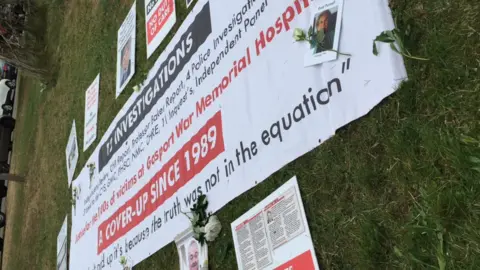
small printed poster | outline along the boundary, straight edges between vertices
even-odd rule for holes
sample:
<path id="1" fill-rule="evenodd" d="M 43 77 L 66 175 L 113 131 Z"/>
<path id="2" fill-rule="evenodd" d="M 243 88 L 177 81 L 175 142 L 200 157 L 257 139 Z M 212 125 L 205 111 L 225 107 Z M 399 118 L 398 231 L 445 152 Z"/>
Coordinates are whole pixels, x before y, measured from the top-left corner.
<path id="1" fill-rule="evenodd" d="M 176 15 L 175 0 L 145 0 L 146 29 L 147 59 L 151 56 L 161 43 L 163 40 L 173 27 L 176 21 Z"/>
<path id="2" fill-rule="evenodd" d="M 201 245 L 194 237 L 193 231 L 190 227 L 189 229 L 185 231 L 178 235 L 175 239 L 176 244 L 180 262 L 180 270 L 208 270 L 208 249 L 207 244 Z"/>
<path id="3" fill-rule="evenodd" d="M 136 0 L 132 6 L 127 16 L 118 31 L 117 44 L 117 63 L 116 98 L 120 95 L 125 88 L 128 83 L 133 76 L 135 72 L 135 55 L 136 33 Z"/>
<path id="4" fill-rule="evenodd" d="M 67 167 L 68 185 L 70 186 L 72 181 L 73 175 L 74 174 L 78 159 L 79 154 L 78 151 L 78 147 L 76 130 L 75 119 L 73 122 L 71 131 L 69 137 L 66 149 L 66 163 Z"/>
<path id="5" fill-rule="evenodd" d="M 97 127 L 98 109 L 99 89 L 100 73 L 88 88 L 85 93 L 85 111 L 84 140 L 84 144 L 83 151 L 86 151 L 91 144 L 95 141 L 97 134 Z"/>
<path id="6" fill-rule="evenodd" d="M 65 217 L 63 224 L 57 237 L 57 265 L 56 269 L 59 270 L 67 270 L 67 255 L 68 251 L 67 242 L 67 223 L 68 217 Z"/>
<path id="7" fill-rule="evenodd" d="M 305 55 L 304 63 L 305 67 L 319 64 L 337 59 L 343 11 L 343 0 L 334 0 L 329 2 L 324 1 L 316 4 L 318 5 L 313 13 L 312 19 L 307 32 L 312 35 L 314 42 L 308 45 L 309 49 Z"/>
<path id="8" fill-rule="evenodd" d="M 294 177 L 278 189 L 231 224 L 233 238 L 234 238 L 235 249 L 238 266 L 240 270 L 254 269 L 259 270 L 267 269 L 282 270 L 288 269 L 317 270 L 319 269 L 298 186 L 296 177 Z"/>

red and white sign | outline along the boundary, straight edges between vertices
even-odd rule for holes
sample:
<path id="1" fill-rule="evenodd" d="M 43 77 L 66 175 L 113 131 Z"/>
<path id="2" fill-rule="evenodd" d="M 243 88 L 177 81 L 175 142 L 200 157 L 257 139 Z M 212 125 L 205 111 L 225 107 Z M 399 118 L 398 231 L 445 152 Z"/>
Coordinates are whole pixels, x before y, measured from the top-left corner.
<path id="1" fill-rule="evenodd" d="M 99 73 L 92 83 L 87 89 L 85 93 L 85 101 L 84 134 L 83 140 L 84 142 L 83 151 L 86 151 L 91 144 L 95 141 L 97 134 L 97 128 L 98 108 L 99 100 L 98 102 L 99 94 L 99 87 L 100 75 Z"/>
<path id="2" fill-rule="evenodd" d="M 149 58 L 160 44 L 173 27 L 176 21 L 176 17 L 175 0 L 146 0 L 145 3 L 146 20 L 147 50 L 147 58 Z"/>
<path id="3" fill-rule="evenodd" d="M 232 234 L 234 241 L 238 267 L 241 270 L 261 270 L 265 269 L 286 270 L 317 270 L 319 269 L 299 190 L 296 177 L 294 177 L 231 224 Z"/>

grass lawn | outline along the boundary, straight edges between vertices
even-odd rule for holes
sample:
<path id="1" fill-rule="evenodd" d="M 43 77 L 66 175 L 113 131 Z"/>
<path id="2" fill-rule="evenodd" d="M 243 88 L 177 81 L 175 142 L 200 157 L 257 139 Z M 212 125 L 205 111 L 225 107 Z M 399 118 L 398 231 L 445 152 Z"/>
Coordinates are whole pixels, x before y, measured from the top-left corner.
<path id="1" fill-rule="evenodd" d="M 480 265 L 480 167 L 476 171 L 472 157 L 480 157 L 480 4 L 477 0 L 421 0 L 417 1 L 393 0 L 391 4 L 398 27 L 403 32 L 406 45 L 413 55 L 431 58 L 428 62 L 405 60 L 410 80 L 366 116 L 343 128 L 328 142 L 282 169 L 258 186 L 234 200 L 218 213 L 224 227 L 219 239 L 209 247 L 210 269 L 237 269 L 230 227 L 231 222 L 293 176 L 297 174 L 319 263 L 327 269 L 437 269 L 477 269 Z M 46 34 L 47 50 L 51 56 L 46 65 L 57 73 L 57 80 L 41 94 L 39 82 L 27 77 L 22 78 L 19 114 L 14 145 L 13 170 L 28 177 L 25 184 L 9 184 L 7 223 L 3 269 L 54 269 L 56 262 L 56 237 L 66 214 L 70 212 L 70 198 L 65 167 L 65 147 L 73 119 L 77 120 L 77 134 L 83 133 L 84 91 L 100 71 L 101 75 L 99 114 L 99 138 L 103 135 L 108 125 L 130 95 L 132 86 L 142 81 L 162 50 L 158 51 L 146 62 L 143 1 L 137 2 L 137 71 L 132 81 L 119 99 L 115 99 L 116 34 L 133 1 L 94 0 L 90 1 L 38 0 L 47 12 Z M 178 257 L 173 243 L 138 265 L 134 269 L 178 269 Z M 184 1 L 178 0 L 177 27 L 187 14 Z M 81 154 L 77 168 L 82 167 L 94 148 Z M 171 31 L 163 47 L 175 31 Z M 79 146 L 84 143 L 79 135 Z"/>

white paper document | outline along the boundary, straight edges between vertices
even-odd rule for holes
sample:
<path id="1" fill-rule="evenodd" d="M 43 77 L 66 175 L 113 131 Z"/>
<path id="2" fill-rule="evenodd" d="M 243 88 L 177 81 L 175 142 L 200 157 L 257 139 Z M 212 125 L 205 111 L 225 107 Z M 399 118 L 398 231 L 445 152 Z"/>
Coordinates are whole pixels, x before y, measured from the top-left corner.
<path id="1" fill-rule="evenodd" d="M 136 2 L 134 2 L 128 14 L 123 23 L 118 31 L 117 44 L 117 69 L 116 92 L 116 99 L 120 95 L 125 88 L 128 83 L 133 76 L 135 72 L 135 55 L 136 33 Z"/>
<path id="2" fill-rule="evenodd" d="M 67 256 L 68 252 L 67 241 L 67 223 L 68 217 L 65 217 L 63 224 L 57 237 L 57 270 L 67 270 Z"/>
<path id="3" fill-rule="evenodd" d="M 288 269 L 315 270 L 319 269 L 304 210 L 300 195 L 296 178 L 294 177 L 268 197 L 232 223 L 231 225 L 238 265 L 239 269 L 245 270 L 270 269 L 281 270 Z"/>
<path id="4" fill-rule="evenodd" d="M 84 138 L 84 142 L 83 151 L 86 151 L 91 144 L 95 141 L 97 134 L 97 120 L 98 116 L 99 94 L 99 89 L 100 73 L 88 88 L 85 93 L 85 107 Z"/>
<path id="5" fill-rule="evenodd" d="M 75 119 L 72 124 L 72 128 L 69 137 L 66 149 L 66 163 L 67 171 L 68 185 L 70 186 L 76 166 L 78 159 L 78 147 L 76 130 Z"/>

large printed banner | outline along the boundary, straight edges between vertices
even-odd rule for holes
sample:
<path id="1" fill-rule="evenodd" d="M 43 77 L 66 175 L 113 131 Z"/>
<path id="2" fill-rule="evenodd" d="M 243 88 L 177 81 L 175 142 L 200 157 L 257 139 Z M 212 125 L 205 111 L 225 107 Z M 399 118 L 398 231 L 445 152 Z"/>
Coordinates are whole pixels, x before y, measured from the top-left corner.
<path id="1" fill-rule="evenodd" d="M 186 212 L 202 193 L 209 198 L 209 210 L 217 211 L 233 199 L 262 181 L 289 162 L 313 149 L 332 136 L 338 128 L 366 114 L 383 99 L 393 92 L 406 75 L 402 59 L 387 46 L 381 45 L 379 57 L 372 55 L 372 41 L 381 31 L 394 28 L 387 0 L 356 1 L 345 0 L 338 50 L 351 56 L 340 55 L 337 60 L 304 68 L 304 54 L 311 49 L 307 44 L 293 42 L 292 34 L 295 27 L 308 28 L 321 2 L 308 0 L 272 1 L 244 1 L 200 0 L 193 9 L 151 70 L 141 92 L 133 94 L 113 121 L 87 163 L 97 166 L 85 166 L 73 184 L 80 191 L 72 213 L 71 254 L 70 269 L 121 269 L 120 258 L 124 255 L 134 266 L 174 240 L 175 236 L 189 227 L 189 221 L 181 212 Z"/>

